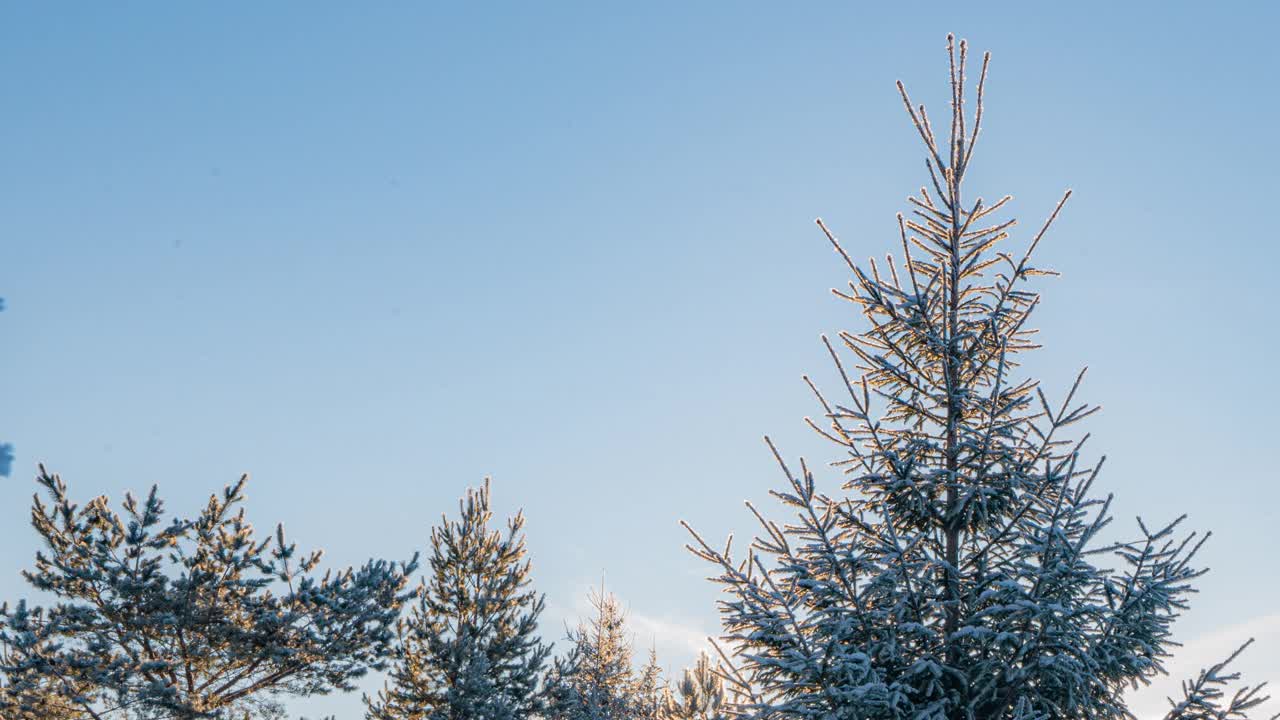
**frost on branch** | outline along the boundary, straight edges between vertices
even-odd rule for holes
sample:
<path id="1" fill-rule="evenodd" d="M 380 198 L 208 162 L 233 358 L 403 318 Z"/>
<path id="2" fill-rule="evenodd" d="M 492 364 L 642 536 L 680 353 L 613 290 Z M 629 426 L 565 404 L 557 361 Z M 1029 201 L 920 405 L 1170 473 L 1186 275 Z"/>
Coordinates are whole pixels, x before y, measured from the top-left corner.
<path id="1" fill-rule="evenodd" d="M 1228 699 L 1229 686 L 1241 678 L 1238 672 L 1226 672 L 1226 668 L 1255 641 L 1250 639 L 1223 661 L 1202 671 L 1195 680 L 1182 681 L 1183 698 L 1179 701 L 1169 700 L 1170 708 L 1164 720 L 1246 720 L 1248 711 L 1268 701 L 1270 697 L 1262 694 L 1267 683 L 1237 688 Z M 1280 720 L 1280 714 L 1276 714 L 1270 720 Z"/>
<path id="2" fill-rule="evenodd" d="M 824 222 L 818 224 L 853 275 L 848 289 L 833 292 L 860 312 L 866 329 L 823 339 L 840 380 L 834 394 L 805 377 L 822 413 L 807 424 L 841 451 L 842 493 L 824 495 L 803 459 L 795 469 L 768 443 L 787 483 L 772 495 L 791 512 L 781 523 L 748 504 L 761 529 L 742 551 L 713 547 L 694 532 L 691 550 L 715 567 L 713 580 L 722 585 L 724 678 L 738 698 L 732 712 L 750 718 L 970 720 L 1127 717 L 1123 692 L 1160 674 L 1173 643 L 1169 632 L 1203 571 L 1193 562 L 1204 537 L 1182 530 L 1182 518 L 1155 527 L 1139 522 L 1132 540 L 1103 542 L 1111 498 L 1094 490 L 1103 460 L 1090 461 L 1075 426 L 1098 409 L 1077 399 L 1083 371 L 1059 401 L 1019 371 L 1022 354 L 1039 347 L 1029 321 L 1040 300 L 1030 281 L 1054 273 L 1035 264 L 1033 256 L 1071 193 L 1067 192 L 1020 250 L 1009 246 L 1015 221 L 1001 217 L 1010 196 L 991 202 L 968 194 L 963 182 L 981 131 L 988 57 L 984 56 L 968 114 L 967 47 L 948 38 L 951 111 L 941 126 L 898 85 L 906 110 L 925 148 L 928 181 L 897 221 L 898 255 L 856 264 Z M 1212 673 L 1195 684 L 1169 718 L 1236 717 L 1250 702 L 1224 703 L 1214 688 L 1230 676 Z"/>
<path id="3" fill-rule="evenodd" d="M 70 720 L 89 716 L 83 711 L 91 690 L 60 665 L 60 658 L 52 645 L 48 626 L 41 611 L 29 608 L 25 602 L 19 602 L 12 611 L 7 605 L 0 607 L 0 615 L 5 621 L 0 628 L 0 717 L 9 720 Z"/>

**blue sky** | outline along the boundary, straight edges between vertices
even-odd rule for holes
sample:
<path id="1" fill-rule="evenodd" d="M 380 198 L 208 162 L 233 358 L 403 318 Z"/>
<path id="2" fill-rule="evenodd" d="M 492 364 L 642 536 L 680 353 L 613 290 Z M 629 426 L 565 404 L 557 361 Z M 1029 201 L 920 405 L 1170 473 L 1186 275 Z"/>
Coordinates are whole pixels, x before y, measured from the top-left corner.
<path id="1" fill-rule="evenodd" d="M 159 483 L 173 511 L 193 511 L 208 493 L 250 471 L 250 515 L 264 528 L 282 520 L 302 546 L 324 546 L 332 564 L 410 555 L 467 486 L 491 474 L 500 511 L 526 510 L 537 585 L 549 595 L 548 633 L 557 637 L 601 576 L 631 609 L 640 645 L 655 642 L 672 672 L 689 661 L 700 637 L 715 630 L 715 589 L 684 550 L 680 517 L 712 536 L 750 529 L 741 499 L 761 499 L 779 479 L 760 438 L 767 431 L 789 455 L 835 458 L 800 422 L 815 410 L 799 375 L 830 378 L 818 334 L 861 325 L 827 290 L 846 278 L 812 219 L 822 215 L 857 257 L 890 251 L 905 196 L 924 181 L 922 154 L 892 84 L 901 77 L 917 99 L 940 108 L 945 99 L 944 33 L 953 31 L 994 54 L 984 139 L 970 178 L 984 195 L 1015 194 L 1014 214 L 1035 226 L 1066 186 L 1076 192 L 1041 259 L 1065 274 L 1047 284 L 1039 322 L 1047 347 L 1027 367 L 1058 389 L 1088 363 L 1087 395 L 1106 409 L 1091 425 L 1094 447 L 1110 455 L 1100 486 L 1117 494 L 1117 517 L 1165 519 L 1190 511 L 1193 525 L 1217 531 L 1203 557 L 1213 570 L 1179 632 L 1191 657 L 1253 632 L 1262 642 L 1240 668 L 1280 682 L 1280 582 L 1275 560 L 1274 366 L 1277 247 L 1268 214 L 1277 193 L 1275 7 L 1266 3 L 937 4 L 569 4 L 191 5 L 5 4 L 0 13 L 0 279 L 1 438 L 16 445 L 15 475 L 0 486 L 0 597 L 17 597 L 36 542 L 24 520 L 36 461 L 61 472 L 81 498 Z M 358 696 L 297 704 L 298 710 L 359 717 Z"/>

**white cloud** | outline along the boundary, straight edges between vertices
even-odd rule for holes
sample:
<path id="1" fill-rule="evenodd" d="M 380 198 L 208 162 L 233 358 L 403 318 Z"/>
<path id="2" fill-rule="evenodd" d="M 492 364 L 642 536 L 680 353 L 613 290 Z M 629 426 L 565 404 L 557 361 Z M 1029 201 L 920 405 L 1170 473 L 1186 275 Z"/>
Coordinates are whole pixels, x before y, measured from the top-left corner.
<path id="1" fill-rule="evenodd" d="M 1178 699 L 1181 695 L 1180 684 L 1182 680 L 1194 678 L 1202 669 L 1221 661 L 1251 637 L 1257 640 L 1230 668 L 1242 674 L 1242 682 L 1253 685 L 1270 680 L 1269 689 L 1280 686 L 1280 612 L 1259 617 L 1207 633 L 1177 649 L 1166 665 L 1170 675 L 1155 680 L 1152 685 L 1130 693 L 1129 706 L 1134 715 L 1141 720 L 1160 720 L 1169 708 L 1166 698 Z M 1280 697 L 1273 695 L 1272 699 L 1250 712 L 1254 718 L 1267 718 L 1280 712 Z"/>
<path id="2" fill-rule="evenodd" d="M 649 616 L 634 612 L 629 615 L 629 622 L 636 639 L 637 652 L 642 652 L 651 646 L 656 647 L 660 662 L 667 667 L 682 667 L 691 665 L 699 652 L 711 649 L 708 639 L 710 632 L 681 620 Z"/>

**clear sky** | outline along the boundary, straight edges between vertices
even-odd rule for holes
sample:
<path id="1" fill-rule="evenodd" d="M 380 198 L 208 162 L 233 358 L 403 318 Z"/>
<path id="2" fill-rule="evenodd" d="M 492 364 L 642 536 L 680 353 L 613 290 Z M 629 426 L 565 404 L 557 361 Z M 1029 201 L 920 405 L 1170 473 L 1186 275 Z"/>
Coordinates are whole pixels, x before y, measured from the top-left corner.
<path id="1" fill-rule="evenodd" d="M 1087 396 L 1106 408 L 1089 428 L 1109 460 L 1099 487 L 1117 493 L 1117 517 L 1169 519 L 1182 512 L 1216 533 L 1203 558 L 1213 569 L 1179 630 L 1191 668 L 1252 632 L 1261 642 L 1239 667 L 1280 682 L 1280 575 L 1276 558 L 1276 300 L 1279 99 L 1275 3 L 743 4 L 281 4 L 7 3 L 0 10 L 0 317 L 0 439 L 16 444 L 15 474 L 0 485 L 0 597 L 27 594 L 18 575 L 37 547 L 25 519 L 37 461 L 61 473 L 80 498 L 160 483 L 172 511 L 193 512 L 208 493 L 250 471 L 250 517 L 265 529 L 282 520 L 303 547 L 324 546 L 332 564 L 410 555 L 468 485 L 492 474 L 499 511 L 526 510 L 536 584 L 548 594 L 547 634 L 558 637 L 602 576 L 630 609 L 639 645 L 654 642 L 673 673 L 715 627 L 715 589 L 683 548 L 682 517 L 712 536 L 751 529 L 741 499 L 760 499 L 780 480 L 760 438 L 768 431 L 789 455 L 835 459 L 800 422 L 816 410 L 799 376 L 832 377 L 817 335 L 861 324 L 827 289 L 845 283 L 842 266 L 811 221 L 821 215 L 860 258 L 892 250 L 903 198 L 925 180 L 922 154 L 892 85 L 899 77 L 938 113 L 946 99 L 944 33 L 953 31 L 994 54 L 984 138 L 971 177 L 982 195 L 1015 194 L 1015 214 L 1034 226 L 1066 186 L 1076 193 L 1041 258 L 1065 275 L 1043 285 L 1044 350 L 1028 366 L 1056 390 L 1088 363 Z M 361 716 L 355 695 L 297 704 L 298 712 Z"/>

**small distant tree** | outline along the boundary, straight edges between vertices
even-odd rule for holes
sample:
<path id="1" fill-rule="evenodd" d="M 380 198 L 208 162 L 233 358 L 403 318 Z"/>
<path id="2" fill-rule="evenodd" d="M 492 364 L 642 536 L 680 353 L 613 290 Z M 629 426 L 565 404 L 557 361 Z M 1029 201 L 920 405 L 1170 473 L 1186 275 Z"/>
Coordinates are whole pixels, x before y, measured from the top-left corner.
<path id="1" fill-rule="evenodd" d="M 625 614 L 615 596 L 603 591 L 591 595 L 591 601 L 596 615 L 569 633 L 570 651 L 555 662 L 551 680 L 552 703 L 551 715 L 559 720 L 632 720 L 637 713 L 636 680 L 632 666 L 632 646 L 626 630 Z"/>
<path id="2" fill-rule="evenodd" d="M 543 673 L 551 648 L 540 641 L 536 625 L 546 601 L 532 589 L 521 513 L 508 521 L 505 533 L 489 527 L 492 519 L 489 480 L 478 490 L 468 490 L 460 504 L 458 520 L 445 519 L 431 532 L 430 580 L 419 589 L 418 601 L 400 627 L 401 640 L 388 683 L 375 699 L 367 699 L 369 717 L 375 720 L 522 720 L 536 716 L 544 707 Z"/>
<path id="3" fill-rule="evenodd" d="M 701 653 L 694 667 L 685 669 L 682 678 L 675 686 L 676 693 L 667 692 L 663 706 L 662 720 L 727 720 L 726 694 L 723 681 L 713 666 L 710 657 L 705 653 Z"/>
<path id="4" fill-rule="evenodd" d="M 661 667 L 658 662 L 656 648 L 651 646 L 646 662 L 637 675 L 634 695 L 635 699 L 635 720 L 660 720 L 663 716 L 664 702 L 668 693 Z"/>
<path id="5" fill-rule="evenodd" d="M 1072 437 L 1073 427 L 1097 409 L 1076 400 L 1079 376 L 1058 404 L 1018 367 L 1023 354 L 1038 347 L 1030 319 L 1040 300 L 1028 281 L 1051 273 L 1033 264 L 1032 257 L 1070 192 L 1021 251 L 1003 249 L 1015 221 L 997 218 L 1010 197 L 993 202 L 969 195 L 964 183 L 981 127 L 988 56 L 983 58 L 972 115 L 966 112 L 967 44 L 949 39 L 951 116 L 939 125 L 899 87 L 903 102 L 925 147 L 929 186 L 910 199 L 911 215 L 897 217 L 901 256 L 856 264 L 826 226 L 817 221 L 853 275 L 849 290 L 834 293 L 858 309 L 869 326 L 861 333 L 839 333 L 839 346 L 823 338 L 836 367 L 840 397 L 822 392 L 807 378 L 822 411 L 809 425 L 843 452 L 844 493 L 824 494 L 803 459 L 796 473 L 769 442 L 787 483 L 772 494 L 794 514 L 779 524 L 752 507 L 760 533 L 741 555 L 712 546 L 695 533 L 692 551 L 712 564 L 727 596 L 721 603 L 727 678 L 744 697 L 732 710 L 745 717 L 805 720 L 1013 720 L 1129 717 L 1123 693 L 1165 671 L 1163 662 L 1174 645 L 1169 633 L 1203 571 L 1193 563 L 1203 537 L 1180 531 L 1182 520 L 1155 527 L 1140 523 L 1134 540 L 1104 541 L 1111 499 L 1093 493 L 1102 461 L 1087 462 L 1083 437 Z M 1238 717 L 1262 700 L 1255 687 L 1224 697 L 1220 684 L 1234 678 L 1217 667 L 1190 685 L 1169 719 Z"/>
<path id="6" fill-rule="evenodd" d="M 284 695 L 301 696 L 353 689 L 353 682 L 371 669 L 383 669 L 394 644 L 396 623 L 416 560 L 401 564 L 372 560 L 361 568 L 317 574 L 320 552 L 300 556 L 279 525 L 268 539 L 258 540 L 242 509 L 246 477 L 213 497 L 196 519 L 164 521 L 164 507 L 154 487 L 144 500 L 126 494 L 122 515 L 112 510 L 104 496 L 79 507 L 70 501 L 64 481 L 40 467 L 38 479 L 49 499 L 34 498 L 32 524 L 47 547 L 36 555 L 34 568 L 23 573 L 32 586 L 57 598 L 56 604 L 36 612 L 21 604 L 0 614 L 0 639 L 9 654 L 4 667 L 9 707 L 0 706 L 0 718 L 17 702 L 39 693 L 60 707 L 74 706 L 79 718 L 160 717 L 181 720 L 271 715 L 275 698 Z"/>

